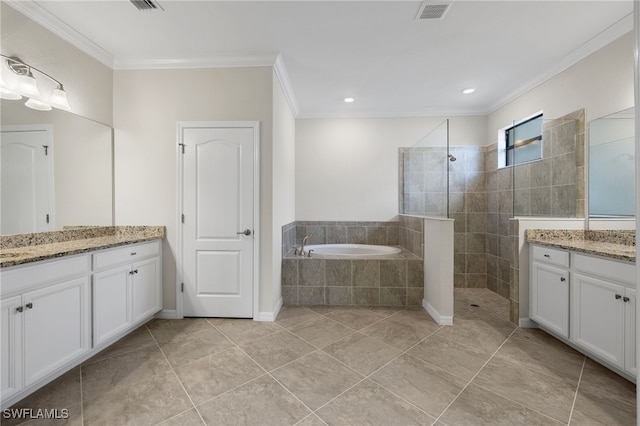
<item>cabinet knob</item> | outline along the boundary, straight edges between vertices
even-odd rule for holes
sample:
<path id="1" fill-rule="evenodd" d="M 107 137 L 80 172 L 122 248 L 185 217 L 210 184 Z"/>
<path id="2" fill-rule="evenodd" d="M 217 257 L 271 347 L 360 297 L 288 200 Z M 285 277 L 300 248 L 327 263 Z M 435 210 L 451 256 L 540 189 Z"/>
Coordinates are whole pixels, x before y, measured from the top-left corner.
<path id="1" fill-rule="evenodd" d="M 33 307 L 33 303 L 30 302 L 28 303 L 24 306 L 28 309 L 32 309 Z"/>
<path id="2" fill-rule="evenodd" d="M 135 256 L 137 253 L 138 252 L 133 252 L 132 251 L 131 256 Z"/>
<path id="3" fill-rule="evenodd" d="M 548 254 L 544 254 L 544 257 L 549 258 L 550 258 L 550 255 Z"/>
<path id="4" fill-rule="evenodd" d="M 615 294 L 615 299 L 618 300 L 622 298 L 623 297 L 619 294 Z"/>
<path id="5" fill-rule="evenodd" d="M 20 313 L 23 312 L 24 308 L 23 306 L 18 306 L 16 309 L 16 311 Z"/>
<path id="6" fill-rule="evenodd" d="M 623 301 L 625 302 L 629 302 L 630 298 L 625 296 L 624 298 L 623 296 Z"/>
<path id="7" fill-rule="evenodd" d="M 561 282 L 565 282 L 566 280 L 566 278 L 562 277 L 560 279 Z"/>

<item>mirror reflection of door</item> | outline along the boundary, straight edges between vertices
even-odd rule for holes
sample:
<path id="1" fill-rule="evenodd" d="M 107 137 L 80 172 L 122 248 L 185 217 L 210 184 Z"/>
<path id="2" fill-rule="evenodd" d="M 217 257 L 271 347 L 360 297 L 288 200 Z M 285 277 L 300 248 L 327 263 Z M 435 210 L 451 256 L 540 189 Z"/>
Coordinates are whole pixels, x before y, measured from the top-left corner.
<path id="1" fill-rule="evenodd" d="M 0 128 L 0 196 L 0 234 L 4 235 L 11 234 L 53 231 L 53 193 L 52 146 L 51 127 L 47 125 L 33 125 L 31 126 L 8 126 Z"/>

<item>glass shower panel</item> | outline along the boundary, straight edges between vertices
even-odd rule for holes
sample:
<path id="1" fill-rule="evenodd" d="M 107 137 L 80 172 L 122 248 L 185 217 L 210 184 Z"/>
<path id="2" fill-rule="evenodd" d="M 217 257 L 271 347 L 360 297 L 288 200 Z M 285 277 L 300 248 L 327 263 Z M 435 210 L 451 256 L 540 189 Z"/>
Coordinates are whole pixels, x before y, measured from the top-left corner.
<path id="1" fill-rule="evenodd" d="M 401 170 L 400 183 L 400 211 L 405 214 L 425 216 L 447 217 L 448 213 L 448 144 L 448 121 L 447 119 L 428 134 L 415 143 L 412 147 L 400 149 Z"/>
<path id="2" fill-rule="evenodd" d="M 517 148 L 513 150 L 513 216 L 563 217 L 584 217 L 584 175 L 584 141 L 578 138 L 579 120 L 565 117 L 560 119 L 545 119 L 541 121 L 542 139 L 537 139 L 531 128 L 515 129 L 515 137 Z"/>

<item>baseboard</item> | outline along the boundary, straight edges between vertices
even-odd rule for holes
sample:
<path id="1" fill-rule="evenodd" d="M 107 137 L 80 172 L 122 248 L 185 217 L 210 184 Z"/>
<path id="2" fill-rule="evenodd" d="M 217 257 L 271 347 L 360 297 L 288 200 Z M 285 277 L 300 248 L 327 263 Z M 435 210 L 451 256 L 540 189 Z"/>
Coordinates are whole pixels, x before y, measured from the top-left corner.
<path id="1" fill-rule="evenodd" d="M 519 321 L 519 327 L 524 328 L 539 328 L 538 324 L 529 318 L 520 318 Z"/>
<path id="2" fill-rule="evenodd" d="M 284 298 L 280 297 L 273 311 L 274 312 L 259 312 L 258 317 L 253 319 L 256 321 L 270 322 L 274 322 L 277 317 L 279 312 L 282 307 L 283 303 L 283 299 Z"/>
<path id="3" fill-rule="evenodd" d="M 157 313 L 154 317 L 154 318 L 161 319 L 180 319 L 182 318 L 178 315 L 178 311 L 175 309 L 163 309 L 163 310 Z"/>
<path id="4" fill-rule="evenodd" d="M 424 299 L 423 298 L 422 305 L 423 307 L 436 322 L 437 324 L 442 325 L 453 325 L 453 316 L 443 316 Z"/>

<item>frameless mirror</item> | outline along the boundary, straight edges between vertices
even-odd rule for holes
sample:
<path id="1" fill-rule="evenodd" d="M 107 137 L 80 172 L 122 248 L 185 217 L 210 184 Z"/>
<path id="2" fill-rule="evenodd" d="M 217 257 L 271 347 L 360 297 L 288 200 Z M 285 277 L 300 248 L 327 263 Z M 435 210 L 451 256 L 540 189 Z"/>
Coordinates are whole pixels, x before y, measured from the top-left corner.
<path id="1" fill-rule="evenodd" d="M 113 224 L 113 135 L 111 127 L 68 112 L 55 109 L 50 111 L 35 111 L 24 106 L 24 100 L 1 100 L 0 105 L 0 143 L 1 169 L 0 231 L 2 235 L 60 230 L 66 227 L 89 226 L 108 226 Z"/>
<path id="2" fill-rule="evenodd" d="M 635 217 L 635 130 L 634 107 L 620 112 L 591 121 L 589 125 L 589 216 L 593 218 L 606 217 Z"/>

